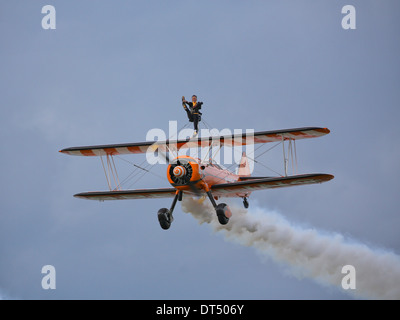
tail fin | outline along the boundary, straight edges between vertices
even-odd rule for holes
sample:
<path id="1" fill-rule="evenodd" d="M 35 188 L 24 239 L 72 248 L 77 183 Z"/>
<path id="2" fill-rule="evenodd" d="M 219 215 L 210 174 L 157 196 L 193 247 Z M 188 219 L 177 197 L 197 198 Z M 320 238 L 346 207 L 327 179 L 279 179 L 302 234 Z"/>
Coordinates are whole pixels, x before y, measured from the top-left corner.
<path id="1" fill-rule="evenodd" d="M 248 159 L 245 152 L 242 153 L 242 158 L 241 158 L 237 173 L 240 176 L 247 177 L 251 175 L 250 167 L 249 164 Z"/>

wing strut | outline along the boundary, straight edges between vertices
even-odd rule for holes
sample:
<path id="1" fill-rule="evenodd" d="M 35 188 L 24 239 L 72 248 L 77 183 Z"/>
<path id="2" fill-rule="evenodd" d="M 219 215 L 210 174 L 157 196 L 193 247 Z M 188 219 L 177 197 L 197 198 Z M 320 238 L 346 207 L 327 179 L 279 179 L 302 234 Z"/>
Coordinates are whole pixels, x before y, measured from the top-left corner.
<path id="1" fill-rule="evenodd" d="M 111 191 L 121 190 L 120 185 L 119 177 L 118 174 L 113 157 L 113 156 L 108 154 L 106 155 L 107 163 L 107 171 L 102 156 L 100 156 L 101 161 L 105 175 L 110 192 Z M 115 188 L 112 188 L 112 180 L 113 180 L 115 184 Z"/>
<path id="2" fill-rule="evenodd" d="M 292 174 L 298 174 L 298 166 L 297 155 L 296 144 L 296 140 L 291 138 L 286 138 L 287 141 L 288 139 L 287 155 L 285 149 L 285 139 L 283 135 L 282 136 L 282 140 L 283 156 L 284 172 L 284 176 L 287 177 L 288 175 L 288 168 L 291 161 Z"/>

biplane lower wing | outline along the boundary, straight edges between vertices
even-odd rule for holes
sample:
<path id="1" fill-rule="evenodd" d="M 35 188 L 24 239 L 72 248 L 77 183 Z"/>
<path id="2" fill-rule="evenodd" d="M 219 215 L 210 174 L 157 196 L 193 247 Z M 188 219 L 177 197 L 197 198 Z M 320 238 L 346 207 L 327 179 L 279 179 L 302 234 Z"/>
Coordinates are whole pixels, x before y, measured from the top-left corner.
<path id="1" fill-rule="evenodd" d="M 316 173 L 318 174 L 308 174 L 291 176 L 283 177 L 276 177 L 255 179 L 251 180 L 252 179 L 237 182 L 220 184 L 212 186 L 211 190 L 214 196 L 227 197 L 231 197 L 236 196 L 239 194 L 249 193 L 253 191 L 260 190 L 293 186 L 302 185 L 321 183 L 328 181 L 334 178 L 334 175 Z"/>
<path id="2" fill-rule="evenodd" d="M 177 190 L 174 188 L 160 188 L 158 189 L 147 189 L 127 190 L 105 191 L 84 192 L 84 193 L 75 194 L 74 197 L 86 199 L 103 201 L 106 200 L 112 200 L 135 199 L 143 199 L 152 198 L 150 199 L 159 198 L 170 198 L 175 196 Z"/>
<path id="3" fill-rule="evenodd" d="M 154 152 L 158 149 L 164 152 L 169 148 L 178 150 L 187 148 L 208 147 L 217 144 L 221 146 L 228 146 L 228 147 L 262 143 L 279 142 L 283 140 L 294 140 L 319 137 L 327 134 L 331 131 L 327 128 L 313 127 L 306 127 L 302 128 L 298 128 L 281 130 L 254 132 L 250 134 L 245 133 L 241 134 L 226 135 L 177 140 L 157 141 L 150 141 L 134 143 L 88 146 L 66 148 L 59 151 L 65 154 L 79 156 L 100 156 L 128 154 L 138 154 L 150 151 Z"/>
<path id="4" fill-rule="evenodd" d="M 328 181 L 334 178 L 334 176 L 327 174 L 307 174 L 301 175 L 282 177 L 264 178 L 213 185 L 211 189 L 214 196 L 219 197 L 234 197 L 240 194 L 245 194 L 253 191 L 260 190 L 293 186 L 320 183 Z M 174 188 L 162 188 L 160 189 L 146 189 L 128 190 L 106 191 L 87 192 L 74 195 L 74 197 L 101 201 L 108 200 L 138 199 L 157 198 L 171 198 L 175 196 L 177 190 Z M 186 192 L 193 195 L 191 191 Z"/>

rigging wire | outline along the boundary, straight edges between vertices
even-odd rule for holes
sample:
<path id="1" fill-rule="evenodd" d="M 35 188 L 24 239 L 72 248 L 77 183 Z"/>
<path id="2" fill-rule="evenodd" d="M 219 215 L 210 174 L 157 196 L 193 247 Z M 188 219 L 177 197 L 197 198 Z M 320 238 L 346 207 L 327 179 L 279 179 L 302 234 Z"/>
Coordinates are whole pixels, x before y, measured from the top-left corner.
<path id="1" fill-rule="evenodd" d="M 100 157 L 109 188 L 112 190 L 111 183 L 111 173 L 116 185 L 116 190 L 120 190 L 122 185 L 127 184 L 133 180 L 133 181 L 128 188 L 132 187 L 135 184 L 142 179 L 145 175 L 149 173 L 164 181 L 165 181 L 165 177 L 151 171 L 155 164 L 151 164 L 145 159 L 139 164 L 134 163 L 116 155 L 117 158 L 133 166 L 134 168 L 132 172 L 124 179 L 120 182 L 117 172 L 113 156 L 111 156 L 111 161 L 107 155 L 107 165 L 109 174 L 108 175 L 101 155 Z M 258 160 L 261 156 L 272 150 L 282 143 L 284 145 L 283 141 L 281 141 L 259 154 L 253 157 L 250 156 L 253 155 L 265 145 L 265 142 L 255 148 L 252 152 L 247 155 L 247 158 L 251 161 L 258 164 L 280 176 L 284 176 L 283 175 Z M 288 149 L 288 157 L 291 157 L 292 169 L 298 171 L 296 143 L 295 139 L 293 139 L 293 144 L 290 138 Z M 190 125 L 190 121 L 180 128 L 177 133 L 170 137 L 170 140 L 178 134 L 184 129 Z M 211 130 L 211 125 L 203 118 L 201 122 L 206 129 Z M 220 151 L 223 145 L 220 145 L 217 151 L 214 155 L 210 154 L 213 160 Z M 238 163 L 234 162 L 226 168 L 222 168 L 225 170 L 229 170 Z M 205 158 L 207 157 L 212 149 L 212 145 L 209 145 Z M 232 145 L 233 152 L 238 152 L 238 150 Z M 167 149 L 170 153 L 174 150 Z M 144 165 L 145 161 L 148 163 Z M 289 160 L 288 158 L 283 161 Z M 220 173 L 223 174 L 224 170 Z"/>
<path id="2" fill-rule="evenodd" d="M 260 158 L 263 155 L 280 145 L 283 142 L 277 142 L 275 145 L 269 148 L 260 154 L 253 158 L 249 155 L 255 154 L 256 151 L 260 149 L 265 145 L 264 143 L 259 146 L 251 153 L 247 155 L 246 154 L 247 158 L 255 163 L 259 164 L 269 170 L 279 175 L 280 176 L 282 176 L 282 174 L 274 170 L 256 159 Z M 210 130 L 210 126 L 208 122 L 204 119 L 202 119 L 202 121 L 205 127 Z M 228 170 L 234 166 L 234 165 L 238 165 L 235 163 L 233 163 L 227 167 Z M 238 151 L 233 146 L 232 149 L 236 152 Z M 297 155 L 296 157 L 296 166 L 297 164 Z M 221 145 L 218 151 L 217 152 L 221 149 L 222 145 Z M 206 155 L 207 158 L 207 156 L 209 152 L 209 150 Z"/>
<path id="3" fill-rule="evenodd" d="M 142 161 L 139 165 L 125 159 L 119 156 L 115 156 L 119 159 L 135 167 L 133 171 L 119 184 L 119 187 L 129 182 L 133 179 L 138 178 L 132 182 L 128 187 L 129 188 L 131 187 L 141 179 L 145 174 L 149 173 L 164 181 L 166 179 L 160 175 L 151 171 L 154 165 L 148 163 L 147 160 Z M 146 161 L 147 165 L 142 166 Z M 137 176 L 142 175 L 139 177 Z"/>
<path id="4" fill-rule="evenodd" d="M 121 187 L 121 185 L 126 184 L 132 180 L 132 179 L 136 179 L 127 187 L 129 188 L 131 187 L 144 177 L 147 173 L 149 173 L 164 181 L 165 181 L 165 177 L 162 177 L 162 176 L 151 171 L 155 164 L 151 164 L 147 162 L 147 160 L 145 160 L 138 165 L 123 158 L 119 156 L 115 156 L 119 159 L 126 162 L 135 167 L 135 168 L 124 180 L 119 183 L 117 187 Z M 172 140 L 175 136 L 177 140 L 178 139 L 177 134 L 190 125 L 190 123 L 187 123 L 181 127 L 177 132 L 177 133 L 172 135 L 168 140 Z M 172 154 L 172 152 L 173 151 L 168 148 L 168 149 Z M 143 165 L 146 161 L 147 163 L 147 164 L 143 166 Z"/>

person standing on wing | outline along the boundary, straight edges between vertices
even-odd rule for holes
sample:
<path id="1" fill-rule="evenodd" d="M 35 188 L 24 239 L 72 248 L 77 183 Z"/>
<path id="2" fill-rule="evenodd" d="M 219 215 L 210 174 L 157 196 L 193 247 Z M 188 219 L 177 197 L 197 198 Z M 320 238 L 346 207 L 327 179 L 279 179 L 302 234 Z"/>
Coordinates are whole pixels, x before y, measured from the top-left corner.
<path id="1" fill-rule="evenodd" d="M 204 102 L 198 102 L 197 100 L 197 96 L 193 94 L 192 98 L 192 102 L 190 102 L 186 101 L 184 96 L 182 96 L 182 104 L 184 108 L 187 113 L 189 120 L 189 121 L 194 123 L 194 135 L 192 136 L 197 136 L 198 132 L 198 124 L 200 120 L 201 122 L 201 117 L 202 113 L 198 110 L 200 110 L 203 103 Z"/>

